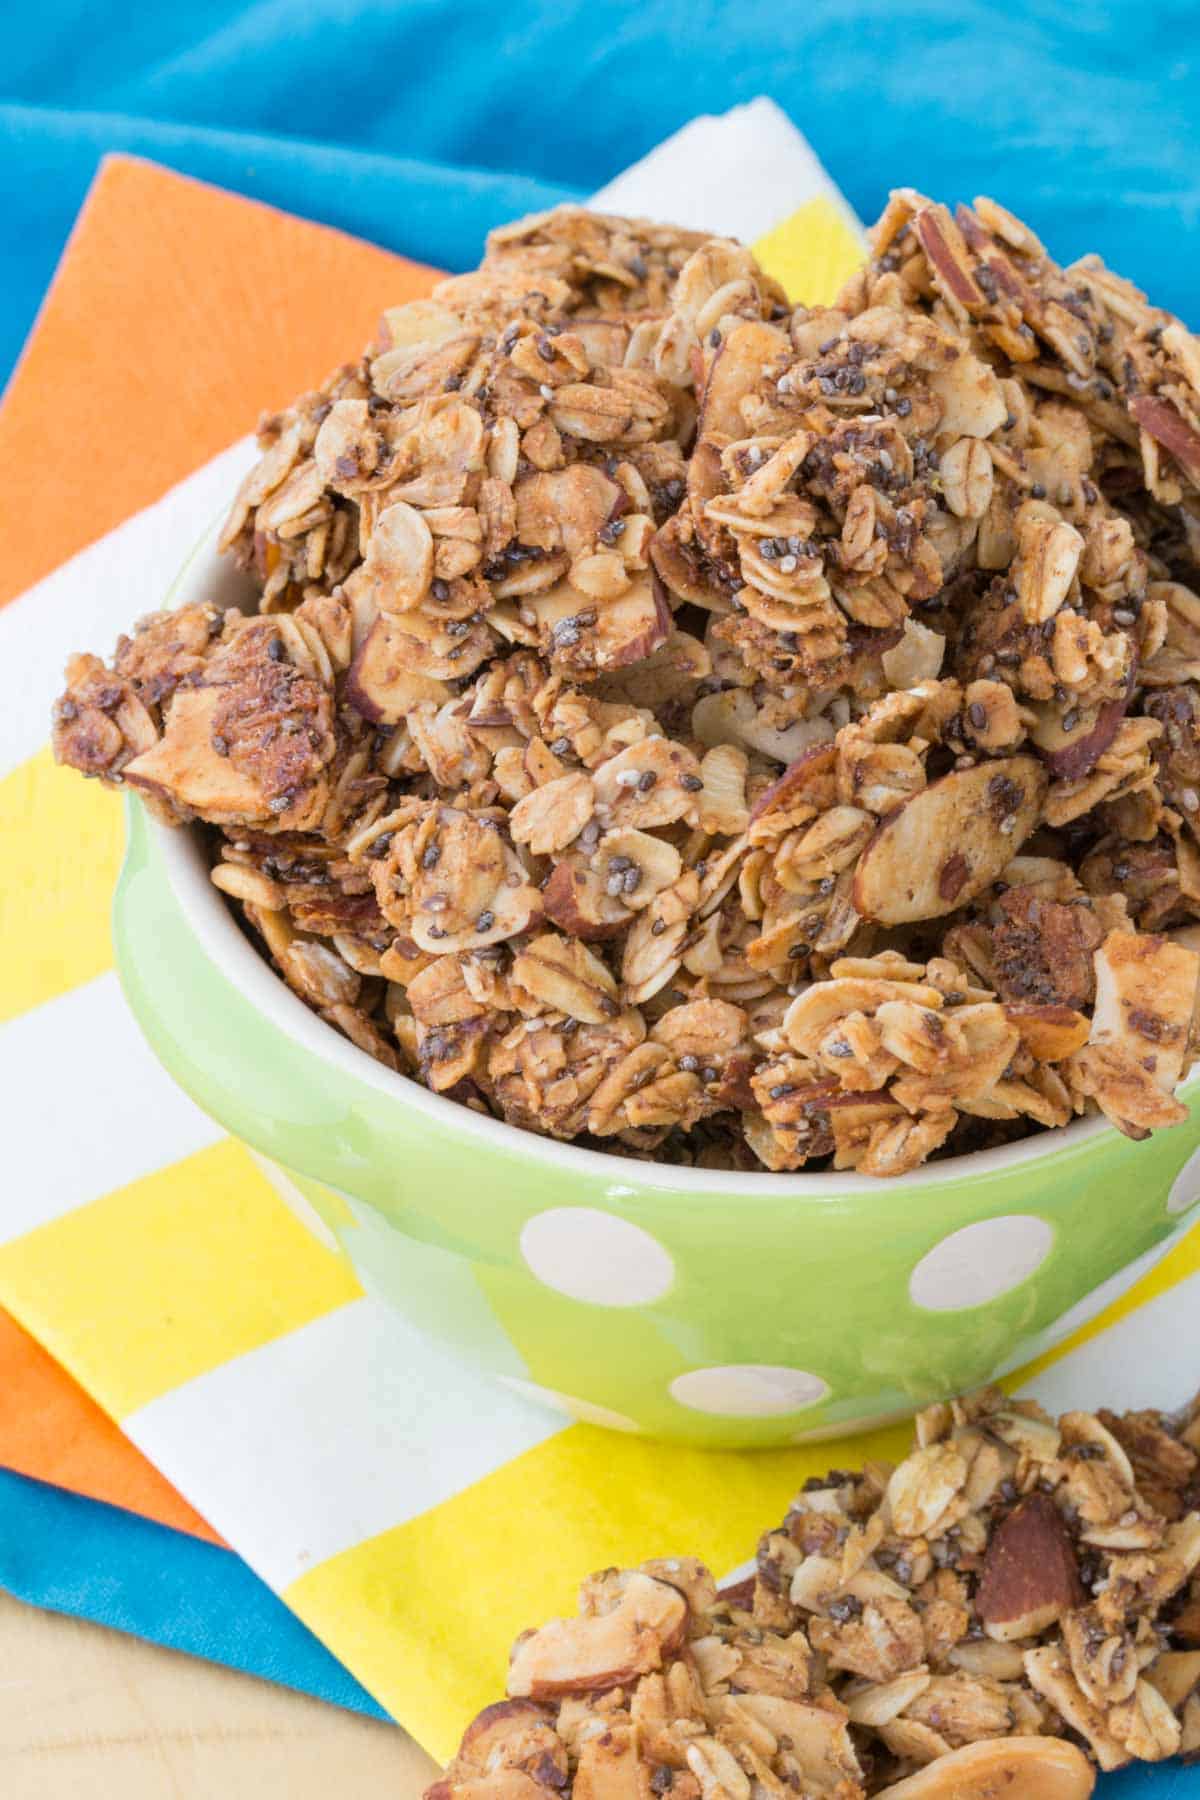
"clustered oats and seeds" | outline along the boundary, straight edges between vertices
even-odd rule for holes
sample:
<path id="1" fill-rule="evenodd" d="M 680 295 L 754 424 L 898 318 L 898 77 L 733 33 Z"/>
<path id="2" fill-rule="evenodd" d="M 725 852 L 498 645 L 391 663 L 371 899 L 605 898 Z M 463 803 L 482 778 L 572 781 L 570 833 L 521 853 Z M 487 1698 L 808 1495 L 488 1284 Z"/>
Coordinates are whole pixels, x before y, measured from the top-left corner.
<path id="1" fill-rule="evenodd" d="M 467 1729 L 456 1757 L 425 1800 L 860 1800 L 882 1792 L 897 1800 L 1085 1800 L 1100 1770 L 1200 1752 L 1200 1402 L 1178 1415 L 1068 1412 L 1055 1423 L 1038 1405 L 991 1389 L 919 1414 L 914 1451 L 897 1467 L 878 1462 L 808 1481 L 779 1528 L 761 1538 L 754 1576 L 720 1591 L 699 1561 L 667 1558 L 595 1575 L 582 1585 L 578 1615 L 523 1634 L 512 1651 L 506 1699 L 486 1709 Z"/>
<path id="2" fill-rule="evenodd" d="M 1173 1091 L 1193 1059 L 1200 908 L 1200 341 L 1093 257 L 1060 270 L 1028 229 L 990 200 L 953 213 L 908 190 L 895 193 L 873 234 L 873 258 L 830 309 L 793 308 L 741 245 L 566 208 L 493 233 L 483 266 L 388 314 L 366 354 L 260 427 L 261 459 L 240 489 L 221 541 L 259 586 L 250 616 L 199 605 L 143 620 L 111 661 L 74 657 L 54 717 L 56 755 L 84 772 L 136 788 L 161 818 L 211 826 L 214 876 L 288 983 L 329 1022 L 386 1065 L 512 1124 L 634 1155 L 716 1168 L 833 1166 L 883 1176 L 1099 1110 L 1134 1138 L 1187 1116 Z"/>

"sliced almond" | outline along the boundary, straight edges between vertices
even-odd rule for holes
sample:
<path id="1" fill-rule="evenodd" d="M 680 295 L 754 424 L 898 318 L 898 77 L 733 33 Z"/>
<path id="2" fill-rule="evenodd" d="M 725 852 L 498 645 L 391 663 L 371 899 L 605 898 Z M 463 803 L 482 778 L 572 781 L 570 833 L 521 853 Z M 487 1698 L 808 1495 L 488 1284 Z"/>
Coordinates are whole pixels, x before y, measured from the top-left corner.
<path id="1" fill-rule="evenodd" d="M 661 1666 L 665 1655 L 679 1647 L 686 1628 L 688 1609 L 683 1595 L 676 1589 L 636 1571 L 625 1577 L 619 1605 L 606 1614 L 553 1621 L 517 1643 L 510 1668 L 507 1688 L 510 1696 L 542 1699 L 615 1687 Z"/>
<path id="2" fill-rule="evenodd" d="M 822 1706 L 762 1693 L 746 1693 L 737 1697 L 737 1708 L 761 1725 L 765 1725 L 777 1741 L 787 1739 L 797 1768 L 803 1772 L 801 1788 L 810 1784 L 813 1795 L 830 1796 L 853 1792 L 853 1786 L 863 1778 L 849 1727 L 848 1716 L 841 1707 Z"/>
<path id="3" fill-rule="evenodd" d="M 1133 1057 L 1165 1093 L 1172 1092 L 1181 1075 L 1188 1044 L 1200 976 L 1200 956 L 1175 942 L 1141 933 L 1113 931 L 1095 952 L 1096 996 L 1091 1033 L 1092 1043 L 1119 1046 Z"/>
<path id="4" fill-rule="evenodd" d="M 703 784 L 697 760 L 684 746 L 657 735 L 632 746 L 603 762 L 594 774 L 597 809 L 613 826 L 633 826 L 640 830 L 667 825 L 693 813 Z"/>
<path id="5" fill-rule="evenodd" d="M 628 923 L 630 911 L 622 898 L 609 895 L 600 871 L 581 861 L 567 857 L 557 862 L 542 895 L 543 909 L 547 917 L 571 936 L 588 941 L 598 941 L 618 935 Z"/>
<path id="6" fill-rule="evenodd" d="M 1082 1752 L 1066 1740 L 1047 1737 L 1015 1737 L 968 1744 L 881 1791 L 881 1800 L 997 1800 L 1008 1795 L 1020 1800 L 1088 1800 L 1095 1787 L 1095 1772 Z"/>
<path id="7" fill-rule="evenodd" d="M 547 855 L 563 849 L 575 839 L 591 817 L 594 803 L 594 788 L 590 777 L 581 771 L 574 771 L 555 778 L 536 788 L 514 806 L 509 817 L 509 832 L 515 842 L 527 844 L 534 855 Z"/>
<path id="8" fill-rule="evenodd" d="M 214 820 L 268 821 L 272 816 L 259 784 L 238 770 L 228 756 L 219 755 L 212 742 L 213 721 L 224 692 L 219 686 L 179 689 L 170 705 L 163 737 L 124 767 L 124 779 L 132 786 L 163 795 L 178 804 Z"/>
<path id="9" fill-rule="evenodd" d="M 1039 1062 L 1056 1062 L 1072 1054 L 1088 1041 L 1090 1026 L 1085 1016 L 1070 1007 L 1052 1004 L 1014 1003 L 1005 1006 L 1005 1016 L 1017 1029 L 1026 1048 Z"/>
<path id="10" fill-rule="evenodd" d="M 617 984 L 604 963 L 579 940 L 550 932 L 541 934 L 532 940 L 514 958 L 511 979 L 548 1010 L 592 1024 L 605 1024 L 620 1010 L 616 1002 Z"/>
<path id="11" fill-rule="evenodd" d="M 862 917 L 891 926 L 942 916 L 967 904 L 993 882 L 1035 826 L 1047 783 L 1044 771 L 1034 757 L 1022 756 L 990 761 L 947 775 L 914 795 L 884 819 L 858 863 L 854 885 L 854 905 Z"/>

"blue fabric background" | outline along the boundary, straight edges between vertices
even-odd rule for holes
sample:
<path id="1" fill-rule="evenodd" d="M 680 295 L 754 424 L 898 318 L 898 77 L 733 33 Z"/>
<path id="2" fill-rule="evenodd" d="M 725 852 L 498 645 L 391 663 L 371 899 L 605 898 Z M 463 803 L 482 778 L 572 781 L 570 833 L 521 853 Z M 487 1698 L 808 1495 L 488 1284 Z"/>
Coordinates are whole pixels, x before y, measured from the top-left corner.
<path id="1" fill-rule="evenodd" d="M 130 149 L 452 268 L 471 263 L 487 226 L 511 214 L 596 186 L 690 116 L 768 92 L 795 116 L 862 217 L 874 216 L 890 184 L 908 182 L 954 198 L 989 191 L 1025 213 L 1064 258 L 1094 246 L 1167 305 L 1195 317 L 1200 263 L 1200 37 L 1194 0 L 1010 0 L 791 0 L 522 0 L 507 9 L 490 0 L 172 0 L 170 4 L 44 0 L 6 8 L 0 99 L 0 372 L 15 356 L 102 150 Z"/>
<path id="2" fill-rule="evenodd" d="M 88 1619 L 295 1688 L 379 1719 L 387 1716 L 355 1679 L 233 1552 L 174 1531 L 124 1511 L 0 1469 L 0 1585 L 17 1597 L 48 1609 Z"/>
<path id="3" fill-rule="evenodd" d="M 1023 214 L 1063 260 L 1092 248 L 1193 323 L 1200 323 L 1200 39 L 1195 0 L 1017 0 L 998 6 L 975 0 L 739 0 L 526 0 L 505 10 L 489 0 L 283 0 L 173 0 L 167 4 L 45 0 L 6 9 L 0 76 L 0 380 L 14 361 L 102 153 L 129 150 L 452 269 L 471 264 L 491 224 L 593 189 L 690 117 L 768 92 L 794 116 L 861 217 L 872 219 L 892 184 L 908 183 L 950 199 L 988 192 Z M 0 1472 L 0 1582 L 25 1598 L 101 1620 L 371 1710 L 373 1704 L 234 1557 L 151 1524 Z M 1104 1784 L 1113 1800 L 1197 1800 L 1200 1769 L 1138 1772 Z"/>

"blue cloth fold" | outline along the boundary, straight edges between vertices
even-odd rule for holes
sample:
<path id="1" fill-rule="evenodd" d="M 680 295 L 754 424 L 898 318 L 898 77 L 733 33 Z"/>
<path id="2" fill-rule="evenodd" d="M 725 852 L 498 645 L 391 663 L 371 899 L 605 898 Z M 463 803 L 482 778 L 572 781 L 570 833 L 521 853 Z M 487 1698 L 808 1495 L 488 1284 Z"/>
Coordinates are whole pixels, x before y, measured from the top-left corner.
<path id="1" fill-rule="evenodd" d="M 905 182 L 953 198 L 989 192 L 1022 213 L 1063 259 L 1093 248 L 1170 307 L 1195 318 L 1200 262 L 1200 41 L 1191 0 L 1109 0 L 1071 9 L 1051 0 L 807 0 L 803 7 L 744 0 L 531 0 L 505 11 L 487 0 L 177 0 L 172 6 L 105 8 L 101 27 L 85 0 L 45 0 L 41 6 L 9 9 L 0 82 L 0 371 L 12 361 L 103 148 L 134 150 L 450 268 L 470 266 L 486 228 L 500 219 L 596 187 L 691 116 L 769 92 L 793 115 L 863 218 L 875 216 L 889 186 Z"/>
<path id="2" fill-rule="evenodd" d="M 0 1585 L 18 1598 L 44 1608 L 84 1618 L 300 1690 L 340 1706 L 378 1718 L 388 1717 L 354 1678 L 234 1553 L 109 1505 L 0 1469 Z"/>

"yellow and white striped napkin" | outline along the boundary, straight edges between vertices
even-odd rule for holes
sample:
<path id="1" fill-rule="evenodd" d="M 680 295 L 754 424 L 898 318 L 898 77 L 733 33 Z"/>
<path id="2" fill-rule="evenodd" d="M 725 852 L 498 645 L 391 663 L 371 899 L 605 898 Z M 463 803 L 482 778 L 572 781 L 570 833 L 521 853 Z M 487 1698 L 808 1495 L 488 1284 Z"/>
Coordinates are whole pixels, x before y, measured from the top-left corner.
<path id="1" fill-rule="evenodd" d="M 869 1454 L 897 1454 L 907 1428 L 848 1443 L 768 1453 L 715 1453 L 661 1446 L 571 1423 L 464 1370 L 361 1287 L 295 1185 L 229 1138 L 168 1081 L 131 1023 L 113 971 L 105 916 L 121 840 L 117 800 L 53 769 L 44 746 L 47 709 L 70 649 L 107 646 L 130 618 L 157 605 L 184 554 L 223 505 L 253 452 L 238 443 L 51 574 L 0 614 L 0 662 L 8 690 L 0 717 L 0 809 L 14 873 L 0 912 L 0 1067 L 6 1157 L 0 1192 L 0 1301 L 59 1359 L 222 1535 L 436 1757 L 451 1751 L 465 1717 L 499 1691 L 508 1643 L 523 1625 L 571 1605 L 576 1582 L 591 1568 L 689 1550 L 723 1572 L 741 1563 L 808 1473 Z M 769 101 L 695 121 L 603 191 L 596 203 L 746 237 L 795 298 L 828 299 L 862 256 L 861 231 L 802 138 Z M 1070 1347 L 1025 1373 L 1046 1403 L 1176 1404 L 1200 1371 L 1200 1234 L 1177 1241 L 1131 1292 L 1093 1295 Z"/>

